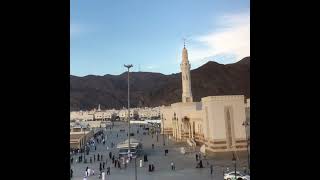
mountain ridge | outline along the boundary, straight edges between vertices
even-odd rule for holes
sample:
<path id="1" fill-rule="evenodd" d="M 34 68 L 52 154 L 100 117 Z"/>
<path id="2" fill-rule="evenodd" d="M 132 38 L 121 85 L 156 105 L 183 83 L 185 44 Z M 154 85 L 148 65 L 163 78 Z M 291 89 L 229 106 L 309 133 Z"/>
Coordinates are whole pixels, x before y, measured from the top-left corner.
<path id="1" fill-rule="evenodd" d="M 191 82 L 194 101 L 200 101 L 202 97 L 218 95 L 244 95 L 250 98 L 250 57 L 246 57 L 235 63 L 229 64 L 220 64 L 213 61 L 209 61 L 203 65 L 195 69 L 191 70 Z M 96 107 L 99 103 L 102 109 L 117 108 L 127 107 L 127 73 L 125 72 L 119 75 L 114 75 L 106 74 L 102 76 L 96 75 L 78 76 L 70 75 L 70 110 L 88 110 Z M 181 101 L 181 72 L 168 75 L 152 72 L 130 72 L 130 101 L 131 107 L 135 107 L 167 105 Z"/>

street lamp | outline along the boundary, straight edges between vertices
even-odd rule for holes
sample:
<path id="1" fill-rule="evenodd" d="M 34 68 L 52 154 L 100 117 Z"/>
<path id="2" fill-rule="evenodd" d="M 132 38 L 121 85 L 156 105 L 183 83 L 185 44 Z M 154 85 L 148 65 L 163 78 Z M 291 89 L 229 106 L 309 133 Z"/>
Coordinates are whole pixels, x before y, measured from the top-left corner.
<path id="1" fill-rule="evenodd" d="M 85 149 L 86 145 L 86 141 L 85 137 L 86 139 L 85 132 L 85 128 L 83 127 L 82 126 L 84 134 L 83 138 L 84 142 L 83 141 L 84 148 L 83 153 L 84 151 L 83 155 L 84 153 L 84 163 L 85 161 L 85 152 L 86 154 Z"/>
<path id="2" fill-rule="evenodd" d="M 157 140 L 158 143 L 158 130 L 156 130 Z"/>
<path id="3" fill-rule="evenodd" d="M 248 121 L 245 121 L 245 123 L 244 121 L 242 125 L 245 127 L 246 138 L 247 142 L 247 149 L 248 163 L 248 167 L 250 173 L 250 160 L 249 147 L 250 143 L 248 142 L 250 141 L 248 135 L 247 131 L 247 127 L 251 126 L 250 125 Z"/>
<path id="4" fill-rule="evenodd" d="M 235 179 L 237 179 L 236 172 L 236 159 L 234 155 L 234 152 L 233 155 L 232 162 L 234 163 L 235 169 Z"/>
<path id="5" fill-rule="evenodd" d="M 162 122 L 163 126 L 162 128 L 163 130 L 162 132 L 163 136 L 163 146 L 165 146 L 165 140 L 164 127 L 164 122 L 163 115 L 162 113 L 162 118 L 163 124 Z"/>
<path id="6" fill-rule="evenodd" d="M 137 180 L 137 167 L 136 162 L 137 156 L 135 156 L 134 160 L 135 158 L 135 180 Z"/>
<path id="7" fill-rule="evenodd" d="M 130 144 L 130 95 L 129 97 L 130 93 L 129 95 L 130 90 L 129 77 L 129 71 L 132 66 L 133 68 L 133 65 L 131 64 L 129 65 L 124 65 L 124 67 L 125 67 L 129 70 L 127 71 L 128 73 L 128 157 L 130 157 L 131 152 L 130 152 L 131 150 L 130 147 L 131 149 Z"/>

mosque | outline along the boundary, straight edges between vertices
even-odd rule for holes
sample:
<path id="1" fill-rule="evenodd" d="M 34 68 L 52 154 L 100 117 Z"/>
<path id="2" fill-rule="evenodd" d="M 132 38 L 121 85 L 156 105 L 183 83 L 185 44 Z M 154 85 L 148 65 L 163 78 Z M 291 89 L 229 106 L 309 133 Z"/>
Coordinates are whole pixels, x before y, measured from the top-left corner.
<path id="1" fill-rule="evenodd" d="M 249 121 L 250 107 L 250 99 L 245 100 L 244 95 L 211 96 L 201 98 L 201 102 L 193 102 L 193 98 L 191 88 L 191 79 L 190 68 L 191 66 L 188 59 L 188 52 L 184 45 L 182 52 L 182 61 L 180 65 L 181 69 L 182 87 L 182 102 L 178 102 L 170 105 L 171 106 L 163 106 L 160 108 L 160 112 L 162 132 L 177 141 L 184 141 L 193 142 L 197 145 L 204 145 L 206 151 L 217 152 L 240 151 L 246 150 L 248 141 L 247 134 L 247 127 L 243 124 Z"/>

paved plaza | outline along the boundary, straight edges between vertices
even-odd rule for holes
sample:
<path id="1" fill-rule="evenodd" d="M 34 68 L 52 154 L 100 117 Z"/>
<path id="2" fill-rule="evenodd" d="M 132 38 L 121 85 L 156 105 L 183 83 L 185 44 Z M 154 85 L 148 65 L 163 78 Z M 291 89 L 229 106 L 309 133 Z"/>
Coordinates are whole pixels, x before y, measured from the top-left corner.
<path id="1" fill-rule="evenodd" d="M 208 154 L 206 158 L 203 162 L 204 168 L 196 168 L 197 164 L 194 151 L 185 155 L 180 152 L 180 147 L 188 147 L 187 143 L 181 142 L 177 142 L 170 140 L 166 137 L 165 142 L 165 146 L 163 146 L 163 136 L 158 134 L 158 143 L 157 140 L 157 136 L 143 135 L 144 130 L 137 125 L 132 125 L 131 128 L 135 135 L 132 137 L 142 141 L 144 150 L 144 153 L 148 155 L 148 162 L 143 162 L 143 167 L 139 167 L 139 161 L 144 157 L 137 157 L 137 180 L 163 180 L 161 179 L 173 180 L 181 179 L 186 180 L 192 180 L 199 179 L 203 180 L 208 179 L 223 179 L 223 172 L 228 166 L 230 170 L 234 170 L 234 166 L 231 161 L 232 157 L 231 153 Z M 87 163 L 77 163 L 74 161 L 71 165 L 73 172 L 73 180 L 83 180 L 86 167 L 94 170 L 96 175 L 86 178 L 89 180 L 99 179 L 99 165 L 101 161 L 96 161 L 93 163 L 88 162 L 91 156 L 93 160 L 93 154 L 103 154 L 103 161 L 108 161 L 104 171 L 106 172 L 107 167 L 110 166 L 111 170 L 111 174 L 106 176 L 106 180 L 135 180 L 135 161 L 133 159 L 125 169 L 121 163 L 121 169 L 114 167 L 111 160 L 108 155 L 110 151 L 118 158 L 118 152 L 116 148 L 117 144 L 127 139 L 127 127 L 125 123 L 121 122 L 116 122 L 113 128 L 105 130 L 106 140 L 106 144 L 97 144 L 97 151 L 91 150 L 88 156 L 86 154 Z M 242 171 L 247 165 L 247 156 L 246 152 L 238 152 L 237 170 Z M 149 163 L 154 164 L 155 170 L 152 172 L 148 172 L 148 167 Z M 176 169 L 172 172 L 170 164 L 172 160 L 175 164 Z M 210 166 L 207 164 L 213 164 L 213 175 L 210 174 Z M 165 156 L 163 151 L 167 148 L 169 153 Z M 112 141 L 116 146 L 110 149 Z M 120 129 L 125 129 L 125 132 L 120 132 Z M 197 147 L 195 151 L 199 152 L 199 147 Z M 152 149 L 152 144 L 154 144 L 154 149 Z M 136 133 L 139 128 L 139 134 Z M 76 160 L 78 156 L 74 156 Z"/>

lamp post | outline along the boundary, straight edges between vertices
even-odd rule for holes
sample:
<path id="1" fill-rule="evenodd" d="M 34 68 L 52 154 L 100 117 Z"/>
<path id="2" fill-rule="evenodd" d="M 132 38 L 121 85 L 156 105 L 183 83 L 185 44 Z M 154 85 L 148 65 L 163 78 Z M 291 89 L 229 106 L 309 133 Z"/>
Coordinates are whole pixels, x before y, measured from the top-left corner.
<path id="1" fill-rule="evenodd" d="M 84 163 L 85 161 L 85 155 L 86 151 L 85 153 L 86 142 L 85 129 L 83 126 L 84 137 L 83 135 L 84 143 L 83 141 L 84 147 L 84 151 L 83 149 L 84 153 Z"/>
<path id="2" fill-rule="evenodd" d="M 245 123 L 244 121 L 242 125 L 245 127 L 246 138 L 247 142 L 247 149 L 248 163 L 248 169 L 250 173 L 250 160 L 249 147 L 250 143 L 248 142 L 250 141 L 248 136 L 247 129 L 248 131 L 247 127 L 251 126 L 250 125 L 248 121 L 245 121 Z"/>
<path id="3" fill-rule="evenodd" d="M 156 135 L 157 141 L 158 143 L 158 130 L 156 130 L 156 133 L 157 137 Z"/>
<path id="4" fill-rule="evenodd" d="M 129 65 L 124 65 L 124 67 L 125 67 L 129 70 L 127 71 L 128 73 L 128 155 L 129 159 L 131 157 L 130 154 L 131 156 L 130 137 L 130 95 L 129 97 L 130 93 L 129 95 L 130 90 L 129 77 L 129 71 L 132 66 L 133 68 L 133 65 L 131 64 Z"/>
<path id="5" fill-rule="evenodd" d="M 137 180 L 137 168 L 136 161 L 137 157 L 133 158 L 135 159 L 135 180 Z"/>
<path id="6" fill-rule="evenodd" d="M 164 127 L 164 122 L 163 115 L 162 113 L 162 119 L 163 123 L 162 123 L 163 125 L 162 130 L 163 128 L 162 132 L 163 136 L 163 146 L 165 146 L 165 140 Z"/>
<path id="7" fill-rule="evenodd" d="M 234 155 L 234 152 L 233 155 L 232 162 L 234 163 L 235 171 L 235 180 L 237 179 L 236 170 L 236 159 Z"/>

